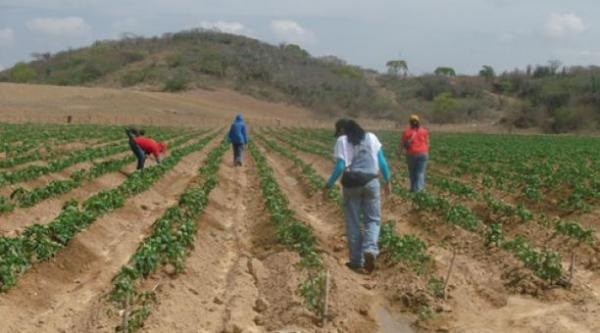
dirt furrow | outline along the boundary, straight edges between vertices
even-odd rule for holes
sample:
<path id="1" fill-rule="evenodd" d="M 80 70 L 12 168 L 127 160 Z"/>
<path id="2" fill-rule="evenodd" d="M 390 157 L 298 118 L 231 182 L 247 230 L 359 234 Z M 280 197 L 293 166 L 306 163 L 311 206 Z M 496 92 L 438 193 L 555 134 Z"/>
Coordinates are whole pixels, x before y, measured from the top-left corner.
<path id="1" fill-rule="evenodd" d="M 573 289 L 542 290 L 531 278 L 531 273 L 509 254 L 498 250 L 489 251 L 476 235 L 438 221 L 429 214 L 422 212 L 414 211 L 409 203 L 396 198 L 392 201 L 382 205 L 382 220 L 392 219 L 399 222 L 395 229 L 401 234 L 416 234 L 429 245 L 428 251 L 432 254 L 435 261 L 437 274 L 441 277 L 445 276 L 452 259 L 452 252 L 448 249 L 455 247 L 458 251 L 456 256 L 449 288 L 450 298 L 445 305 L 433 310 L 428 322 L 423 322 L 424 327 L 431 330 L 448 328 L 450 331 L 463 332 L 466 328 L 457 323 L 474 322 L 469 326 L 472 332 L 490 328 L 492 332 L 502 332 L 505 327 L 522 327 L 539 315 L 546 319 L 535 321 L 535 326 L 543 331 L 552 328 L 559 332 L 570 332 L 569 327 L 577 327 L 582 323 L 583 327 L 593 327 L 597 326 L 589 317 L 581 316 L 581 311 L 600 312 L 599 298 L 594 294 L 599 292 L 593 281 L 586 278 L 585 271 L 578 272 L 578 282 Z M 394 272 L 380 272 L 379 281 L 386 281 L 378 287 L 385 287 L 389 296 L 401 299 L 403 294 L 413 294 L 423 287 L 407 288 L 393 286 L 395 279 L 403 280 Z M 322 157 L 293 150 L 295 154 L 311 164 L 321 176 L 327 177 L 333 164 Z M 559 322 L 555 319 L 555 311 L 541 313 L 533 312 L 524 313 L 518 304 L 527 303 L 542 307 L 546 304 L 560 305 L 562 314 Z M 492 312 L 504 316 L 493 320 L 486 316 L 480 315 Z M 531 332 L 518 329 L 514 332 Z M 593 330 L 583 330 L 580 332 L 593 332 Z M 405 307 L 408 300 L 404 298 Z M 515 285 L 510 284 L 511 279 Z"/>
<path id="2" fill-rule="evenodd" d="M 344 222 L 341 210 L 336 206 L 326 202 L 318 194 L 311 197 L 307 192 L 305 185 L 296 168 L 287 160 L 270 151 L 267 155 L 268 163 L 273 169 L 278 182 L 289 199 L 290 205 L 300 220 L 314 228 L 314 234 L 317 238 L 326 266 L 329 270 L 332 283 L 329 306 L 331 315 L 331 322 L 325 329 L 335 329 L 345 332 L 392 332 L 387 330 L 378 323 L 377 312 L 384 311 L 385 298 L 378 294 L 376 287 L 377 281 L 372 276 L 356 273 L 347 268 L 345 264 L 348 260 Z"/>
<path id="3" fill-rule="evenodd" d="M 66 248 L 59 252 L 52 261 L 39 264 L 24 275 L 18 285 L 4 294 L 0 295 L 0 316 L 5 324 L 0 328 L 0 332 L 36 332 L 42 330 L 46 332 L 72 332 L 79 331 L 76 325 L 89 315 L 99 297 L 110 289 L 111 279 L 128 260 L 153 223 L 167 208 L 175 203 L 179 195 L 194 178 L 198 168 L 209 150 L 218 144 L 216 139 L 199 152 L 195 152 L 185 157 L 171 170 L 162 177 L 148 190 L 125 201 L 124 207 L 116 210 L 100 218 L 87 229 L 76 236 Z M 115 328 L 106 328 L 107 332 Z"/>
<path id="4" fill-rule="evenodd" d="M 234 168 L 227 162 L 222 162 L 219 172 L 219 184 L 210 194 L 208 205 L 198 222 L 199 228 L 195 248 L 186 262 L 185 272 L 174 279 L 165 274 L 153 278 L 169 281 L 158 288 L 159 302 L 146 322 L 144 331 L 151 332 L 219 332 L 234 324 L 258 332 L 253 318 L 256 314 L 252 308 L 258 296 L 258 291 L 253 277 L 249 271 L 251 259 L 249 229 L 257 212 L 252 210 L 252 194 L 248 188 L 249 184 L 248 169 Z"/>

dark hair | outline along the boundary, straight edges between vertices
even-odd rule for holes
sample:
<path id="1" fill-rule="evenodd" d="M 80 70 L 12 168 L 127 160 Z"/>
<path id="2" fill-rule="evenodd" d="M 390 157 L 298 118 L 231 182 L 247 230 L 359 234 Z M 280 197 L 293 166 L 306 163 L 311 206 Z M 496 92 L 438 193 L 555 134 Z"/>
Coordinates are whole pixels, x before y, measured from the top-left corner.
<path id="1" fill-rule="evenodd" d="M 135 136 L 138 136 L 139 135 L 139 131 L 135 128 L 131 127 L 130 129 L 129 127 L 129 131 Z"/>
<path id="2" fill-rule="evenodd" d="M 344 134 L 345 124 L 347 123 L 348 119 L 346 118 L 342 118 L 335 122 L 335 131 L 334 136 L 337 137 L 338 137 Z"/>
<path id="3" fill-rule="evenodd" d="M 359 144 L 364 140 L 365 136 L 365 132 L 363 128 L 357 123 L 353 120 L 349 119 L 345 122 L 344 127 L 344 134 L 346 134 L 348 138 L 348 141 L 354 145 L 358 145 Z"/>
<path id="4" fill-rule="evenodd" d="M 139 131 L 139 135 L 142 136 L 146 135 L 145 134 L 145 130 L 141 129 Z"/>

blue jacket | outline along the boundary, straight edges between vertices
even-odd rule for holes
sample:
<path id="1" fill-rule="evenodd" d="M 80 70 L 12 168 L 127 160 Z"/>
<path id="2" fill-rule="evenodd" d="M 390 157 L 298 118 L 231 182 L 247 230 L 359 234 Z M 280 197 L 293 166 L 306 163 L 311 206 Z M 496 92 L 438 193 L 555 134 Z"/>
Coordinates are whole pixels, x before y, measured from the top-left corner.
<path id="1" fill-rule="evenodd" d="M 248 144 L 248 137 L 246 131 L 246 126 L 244 122 L 241 114 L 238 114 L 234 122 L 231 126 L 228 136 L 230 142 L 234 144 Z"/>

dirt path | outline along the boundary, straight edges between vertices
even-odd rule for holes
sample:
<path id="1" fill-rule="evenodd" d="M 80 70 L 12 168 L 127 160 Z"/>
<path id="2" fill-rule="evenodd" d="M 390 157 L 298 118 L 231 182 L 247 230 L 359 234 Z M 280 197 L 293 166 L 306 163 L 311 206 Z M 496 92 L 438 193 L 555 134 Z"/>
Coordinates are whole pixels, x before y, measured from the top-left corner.
<path id="1" fill-rule="evenodd" d="M 199 152 L 195 152 L 185 157 L 171 170 L 162 177 L 147 191 L 126 200 L 124 207 L 116 210 L 102 217 L 87 229 L 76 236 L 66 248 L 59 252 L 51 262 L 39 264 L 27 273 L 16 286 L 5 294 L 0 295 L 0 316 L 5 324 L 0 328 L 0 332 L 36 332 L 43 328 L 44 332 L 85 332 L 78 329 L 79 323 L 89 316 L 97 299 L 110 289 L 110 281 L 117 272 L 129 259 L 156 219 L 163 214 L 164 210 L 175 203 L 179 195 L 193 179 L 207 152 L 218 144 L 218 140 L 214 140 Z M 113 327 L 105 331 L 113 331 Z"/>
<path id="2" fill-rule="evenodd" d="M 323 200 L 319 193 L 311 196 L 306 192 L 307 185 L 299 175 L 298 169 L 293 166 L 291 162 L 283 158 L 273 151 L 267 154 L 268 163 L 273 169 L 278 182 L 289 199 L 290 207 L 296 212 L 296 216 L 303 222 L 314 228 L 313 234 L 317 237 L 319 246 L 323 252 L 321 254 L 330 273 L 333 287 L 330 296 L 330 310 L 332 314 L 332 321 L 327 329 L 338 329 L 344 332 L 390 332 L 378 320 L 377 312 L 385 306 L 386 301 L 376 288 L 377 280 L 374 275 L 366 275 L 353 272 L 344 265 L 348 260 L 345 230 L 343 216 L 340 208 Z"/>

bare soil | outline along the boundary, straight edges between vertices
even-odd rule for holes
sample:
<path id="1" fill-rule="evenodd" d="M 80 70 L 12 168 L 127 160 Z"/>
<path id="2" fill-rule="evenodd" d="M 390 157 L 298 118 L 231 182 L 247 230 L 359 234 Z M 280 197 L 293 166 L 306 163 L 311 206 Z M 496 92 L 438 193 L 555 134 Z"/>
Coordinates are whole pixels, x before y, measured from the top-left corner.
<path id="1" fill-rule="evenodd" d="M 417 274 L 408 266 L 381 258 L 373 275 L 355 273 L 346 267 L 347 253 L 343 215 L 339 206 L 321 199 L 320 193 L 311 193 L 299 170 L 283 157 L 262 147 L 297 219 L 311 226 L 332 281 L 328 323 L 323 327 L 318 317 L 306 309 L 298 292 L 298 284 L 304 277 L 297 255 L 278 244 L 260 193 L 256 167 L 248 157 L 241 168 L 232 167 L 230 152 L 226 155 L 219 171 L 219 183 L 210 196 L 209 204 L 198 220 L 199 228 L 194 248 L 187 259 L 184 273 L 175 276 L 165 267 L 143 282 L 145 289 L 155 289 L 158 302 L 152 306 L 150 315 L 141 331 L 146 332 L 357 332 L 522 332 L 533 333 L 600 332 L 600 274 L 578 261 L 571 288 L 550 288 L 536 279 L 509 253 L 483 246 L 481 237 L 444 223 L 437 216 L 416 211 L 409 202 L 394 197 L 385 199 L 382 207 L 383 221 L 394 220 L 398 234 L 415 234 L 427 243 L 432 262 L 429 273 L 444 278 L 455 249 L 456 257 L 447 299 L 430 296 L 427 276 Z M 8 292 L 0 294 L 0 332 L 114 332 L 120 320 L 118 309 L 107 300 L 113 277 L 128 260 L 155 221 L 197 177 L 196 172 L 209 150 L 218 144 L 218 138 L 201 151 L 187 156 L 148 190 L 127 200 L 125 206 L 105 215 L 76 237 L 50 261 L 36 265 Z M 331 127 L 331 121 L 318 118 L 308 110 L 288 105 L 268 103 L 227 90 L 199 90 L 176 94 L 96 88 L 39 86 L 0 83 L 0 121 L 64 122 L 70 114 L 76 122 L 123 124 L 132 123 L 220 128 L 227 127 L 236 113 L 243 111 L 252 129 L 261 126 Z M 100 190 L 113 187 L 123 181 L 125 174 L 116 172 L 98 178 L 62 196 L 44 201 L 31 208 L 0 216 L 0 235 L 14 235 L 32 222 L 46 223 L 56 215 L 66 200 L 86 198 Z M 322 157 L 296 152 L 297 156 L 311 163 L 322 177 L 328 176 L 333 163 Z M 21 186 L 42 185 L 53 179 L 68 177 L 70 169 Z M 368 125 L 389 128 L 395 124 L 373 121 Z M 593 211 L 587 218 L 589 224 L 596 224 Z M 133 170 L 132 165 L 120 171 L 127 173 Z"/>

